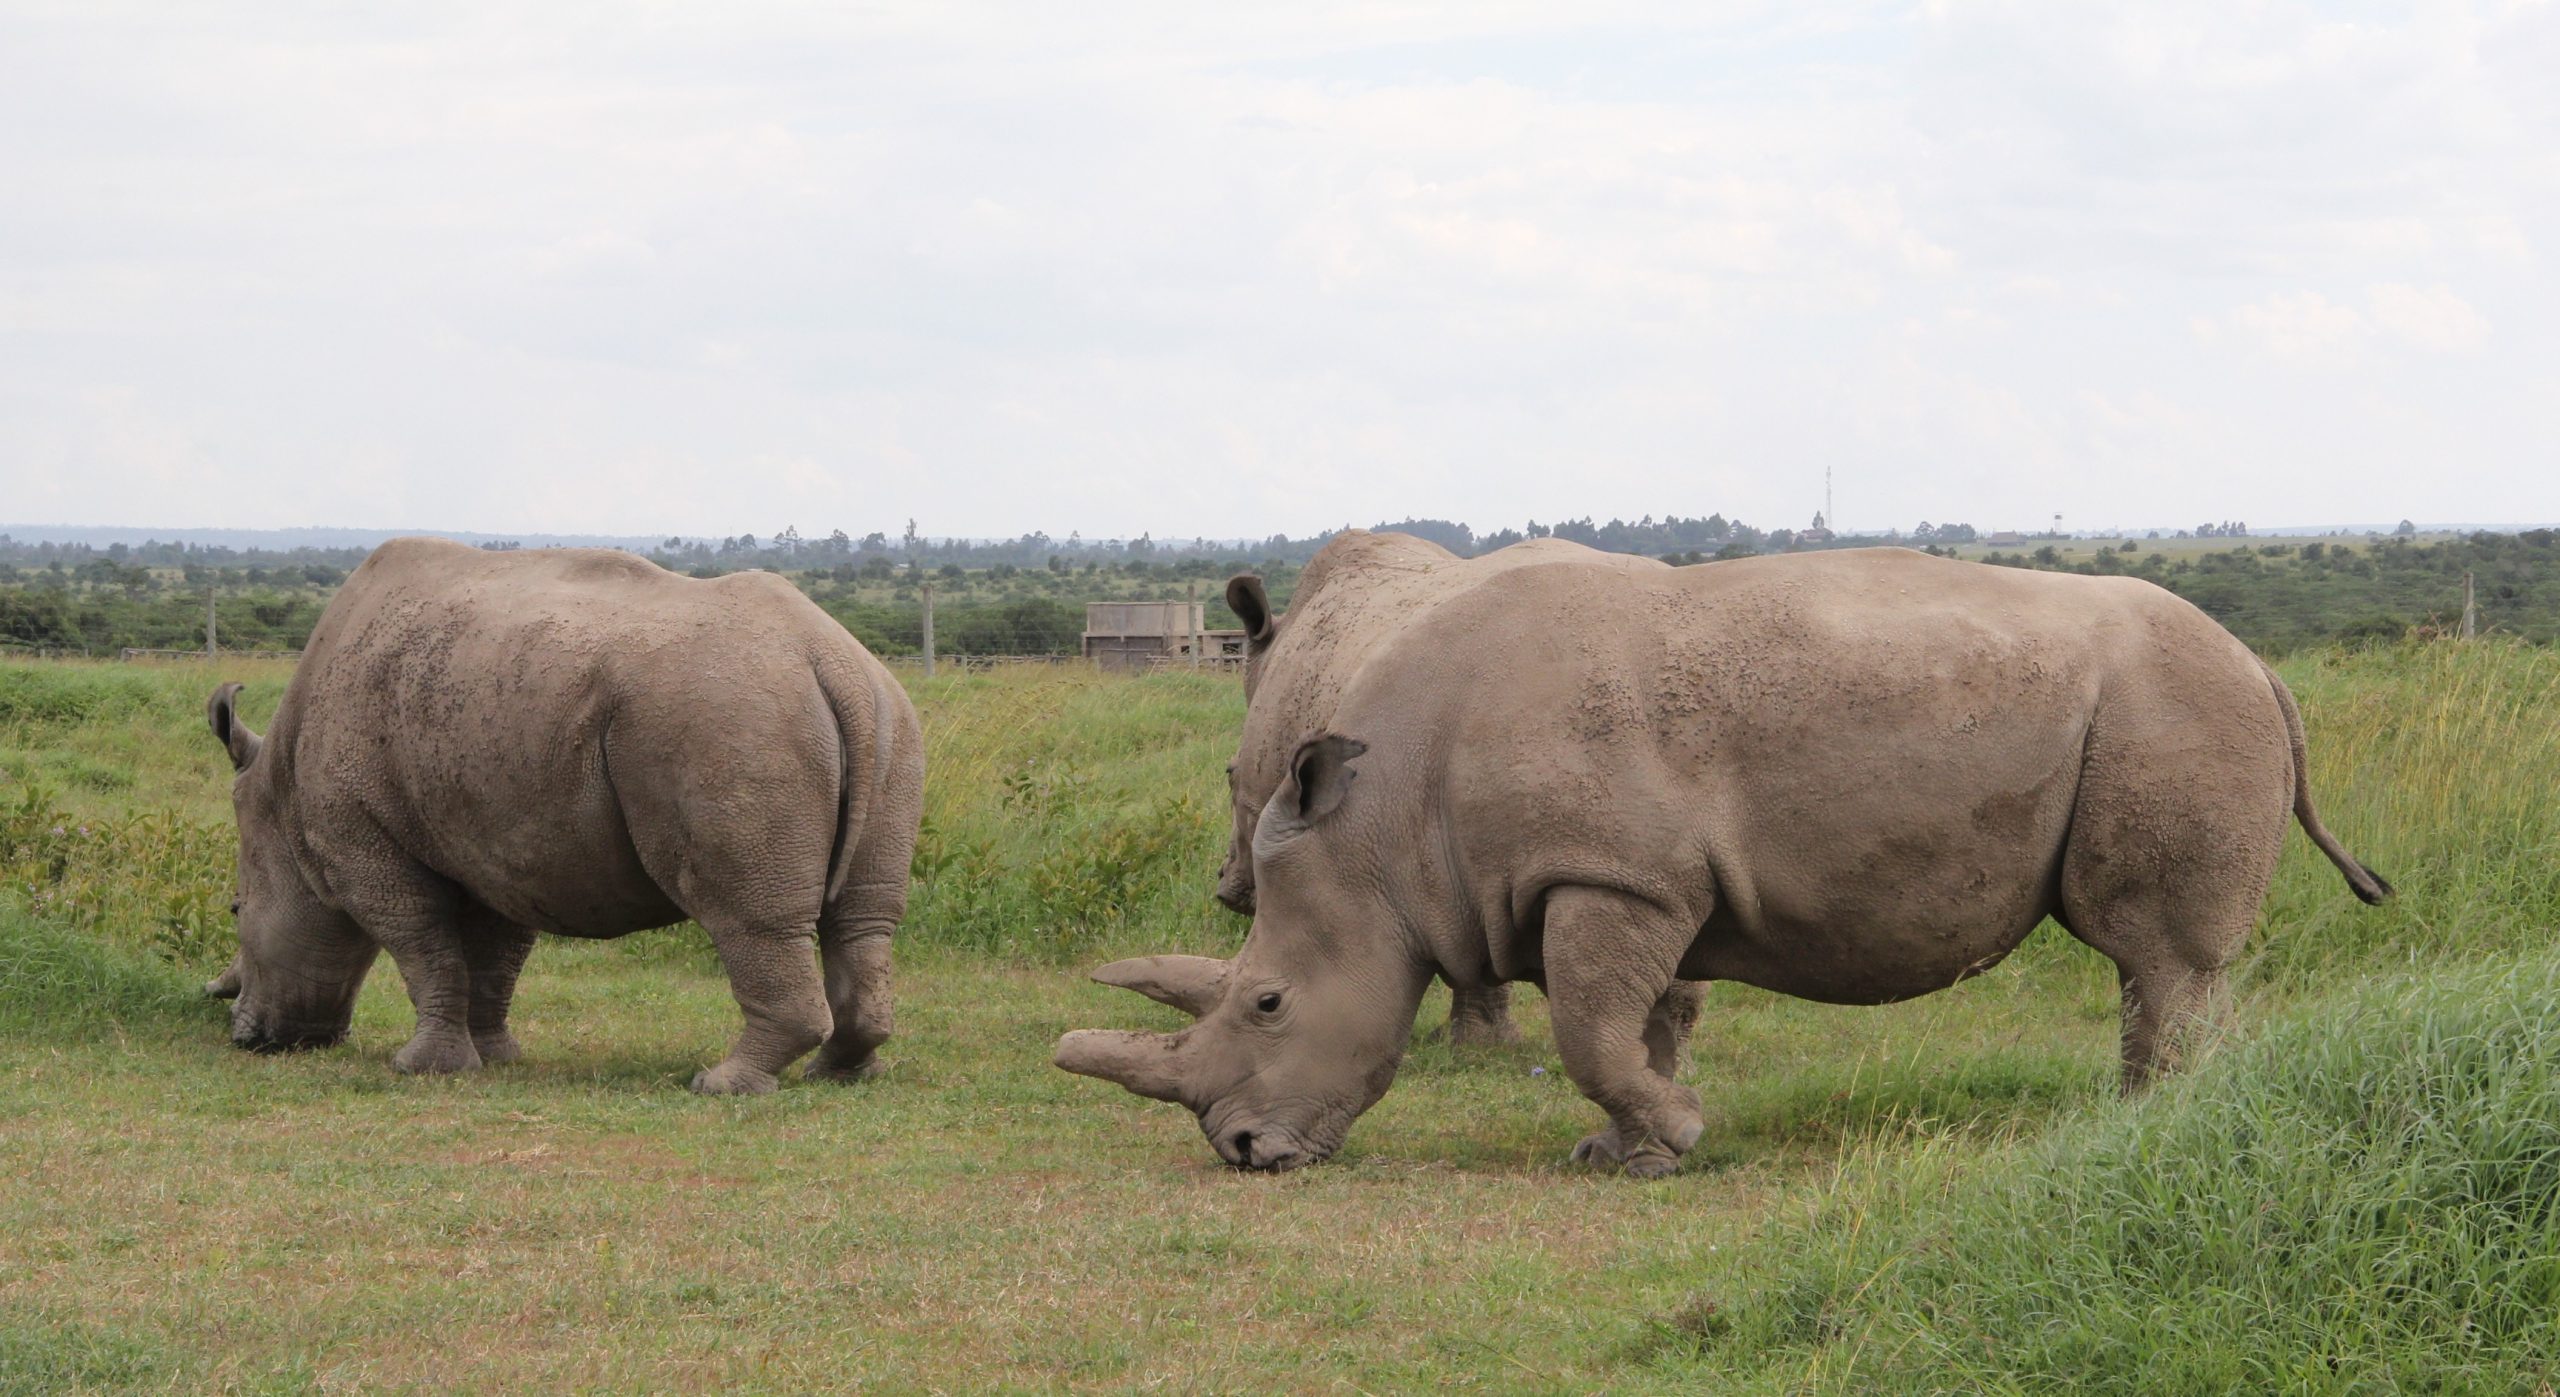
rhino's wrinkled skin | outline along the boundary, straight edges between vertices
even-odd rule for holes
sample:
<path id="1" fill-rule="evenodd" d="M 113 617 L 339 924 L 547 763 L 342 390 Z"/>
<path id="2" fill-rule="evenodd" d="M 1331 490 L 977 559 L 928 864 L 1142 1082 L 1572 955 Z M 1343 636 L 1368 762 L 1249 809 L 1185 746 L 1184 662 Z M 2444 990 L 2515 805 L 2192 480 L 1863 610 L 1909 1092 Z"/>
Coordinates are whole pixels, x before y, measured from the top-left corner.
<path id="1" fill-rule="evenodd" d="M 2201 611 L 2148 583 L 1981 567 L 1899 550 L 1847 550 L 1682 568 L 1550 542 L 1518 549 L 1343 672 L 1327 730 L 1300 734 L 1250 835 L 1256 922 L 1237 960 L 1116 967 L 1119 979 L 1203 1014 L 1175 1035 L 1073 1032 L 1059 1043 L 1058 1065 L 1190 1107 L 1220 1155 L 1235 1165 L 1280 1169 L 1326 1157 L 1392 1080 L 1421 992 L 1435 970 L 1462 984 L 1529 979 L 1545 988 L 1565 1069 L 1610 1122 L 1575 1151 L 1647 1176 L 1670 1171 L 1701 1133 L 1700 1098 L 1669 1078 L 1665 992 L 1679 979 L 1731 979 L 1827 1003 L 1886 1003 L 1942 988 L 1997 963 L 2048 914 L 2119 965 L 2124 989 L 2123 1079 L 2130 1090 L 2174 1062 L 2261 904 L 2291 816 L 2370 902 L 2390 892 L 2322 830 L 2308 796 L 2299 714 L 2275 675 Z"/>
<path id="2" fill-rule="evenodd" d="M 1248 631 L 1244 678 L 1249 717 L 1229 771 L 1232 813 L 1230 850 L 1219 874 L 1218 900 L 1247 916 L 1254 911 L 1255 887 L 1250 847 L 1260 812 L 1281 783 L 1289 754 L 1303 735 L 1328 729 L 1345 683 L 1359 665 L 1437 603 L 1491 572 L 1540 557 L 1550 544 L 1503 550 L 1480 560 L 1464 560 L 1433 543 L 1407 535 L 1354 530 L 1337 537 L 1303 573 L 1290 611 L 1275 611 L 1258 577 L 1245 574 L 1229 581 L 1225 599 Z M 1457 1046 L 1518 1042 L 1507 983 L 1453 983 L 1448 1035 Z"/>
<path id="3" fill-rule="evenodd" d="M 611 550 L 490 552 L 437 540 L 399 539 L 376 549 L 330 603 L 263 739 L 238 719 L 234 684 L 216 690 L 208 714 L 237 771 L 239 958 L 208 991 L 233 995 L 233 1041 L 257 1049 L 336 1043 L 377 950 L 392 955 L 417 1010 L 416 1034 L 392 1060 L 402 1072 L 452 1072 L 519 1056 L 506 1022 L 516 979 L 539 931 L 604 939 L 695 918 L 710 932 L 746 1021 L 728 1058 L 694 1078 L 696 1091 L 768 1092 L 790 1062 L 821 1048 L 810 1075 L 867 1076 L 891 1027 L 890 937 L 902 915 L 921 808 L 922 748 L 915 712 L 897 682 L 839 626 L 782 579 L 758 573 L 695 581 Z"/>

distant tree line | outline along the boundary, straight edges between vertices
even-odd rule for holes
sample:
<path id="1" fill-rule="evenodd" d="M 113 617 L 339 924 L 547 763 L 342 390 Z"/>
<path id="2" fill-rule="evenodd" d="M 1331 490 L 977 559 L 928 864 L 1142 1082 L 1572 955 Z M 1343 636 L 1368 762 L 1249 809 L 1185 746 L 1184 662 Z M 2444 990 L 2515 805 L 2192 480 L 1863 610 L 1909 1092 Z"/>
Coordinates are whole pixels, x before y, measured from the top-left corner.
<path id="1" fill-rule="evenodd" d="M 1038 532 L 999 542 L 927 538 L 911 522 L 899 534 L 804 536 L 789 528 L 770 538 L 666 539 L 647 554 L 663 565 L 703 577 L 758 567 L 786 575 L 877 652 L 900 655 L 920 649 L 923 589 L 934 588 L 937 648 L 950 654 L 1058 654 L 1078 649 L 1086 601 L 1199 599 L 1209 627 L 1233 626 L 1217 585 L 1236 571 L 1260 570 L 1284 602 L 1297 572 L 1332 533 L 1300 540 L 1277 534 L 1258 541 L 1058 540 Z M 2405 522 L 2386 537 L 2249 543 L 2235 521 L 2178 532 L 2236 539 L 2234 548 L 2171 558 L 2133 541 L 2045 540 L 2040 547 L 1987 555 L 1993 565 L 2144 577 L 2187 597 L 2261 651 L 2428 634 L 2459 619 L 2462 573 L 2473 572 L 2484 627 L 2544 642 L 2560 639 L 2560 536 L 2550 529 L 2419 542 Z M 117 647 L 199 648 L 208 592 L 215 598 L 221 642 L 230 649 L 297 649 L 363 549 L 236 549 L 188 544 L 92 545 L 19 542 L 0 536 L 0 645 L 113 653 Z M 1973 525 L 1923 523 L 1906 534 L 1834 535 L 1819 518 L 1805 530 L 1763 530 L 1713 514 L 1599 522 L 1589 517 L 1478 533 L 1460 521 L 1410 518 L 1375 525 L 1429 539 L 1465 556 L 1547 536 L 1688 566 L 1776 551 L 1896 543 L 1943 551 L 1981 539 Z"/>
<path id="2" fill-rule="evenodd" d="M 2051 545 L 2016 554 L 1994 551 L 1983 560 L 1994 565 L 2145 578 L 2183 596 L 2261 652 L 2280 653 L 2311 646 L 2450 634 L 2460 621 L 2464 574 L 2471 573 L 2483 633 L 2513 635 L 2545 645 L 2560 640 L 2560 530 L 2538 529 L 2515 533 L 2481 532 L 2423 543 L 2404 532 L 2357 541 L 2262 542 L 2172 559 L 2158 552 L 2135 558 L 2132 540 L 2082 558 Z"/>

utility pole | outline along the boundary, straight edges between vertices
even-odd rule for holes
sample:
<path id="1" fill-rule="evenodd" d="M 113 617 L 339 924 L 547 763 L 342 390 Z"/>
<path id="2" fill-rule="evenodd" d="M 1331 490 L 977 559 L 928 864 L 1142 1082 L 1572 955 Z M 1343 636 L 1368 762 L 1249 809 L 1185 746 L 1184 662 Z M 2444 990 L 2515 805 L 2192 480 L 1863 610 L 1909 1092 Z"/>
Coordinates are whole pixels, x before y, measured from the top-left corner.
<path id="1" fill-rule="evenodd" d="M 218 647 L 216 617 L 216 590 L 209 584 L 208 591 L 205 637 L 205 654 L 209 662 L 218 658 Z"/>
<path id="2" fill-rule="evenodd" d="M 1190 636 L 1189 641 L 1191 667 L 1195 670 L 1201 667 L 1202 659 L 1201 653 L 1205 640 L 1203 632 L 1203 622 L 1197 597 L 1198 585 L 1195 580 L 1186 584 L 1186 618 L 1189 623 Z"/>
<path id="3" fill-rule="evenodd" d="M 2467 571 L 2464 576 L 2464 602 L 2460 630 L 2461 639 L 2470 640 L 2476 637 L 2476 604 L 2474 575 Z"/>
<path id="4" fill-rule="evenodd" d="M 921 586 L 922 609 L 921 614 L 921 642 L 923 675 L 928 678 L 934 677 L 936 663 L 935 652 L 933 590 L 931 583 L 927 582 Z"/>

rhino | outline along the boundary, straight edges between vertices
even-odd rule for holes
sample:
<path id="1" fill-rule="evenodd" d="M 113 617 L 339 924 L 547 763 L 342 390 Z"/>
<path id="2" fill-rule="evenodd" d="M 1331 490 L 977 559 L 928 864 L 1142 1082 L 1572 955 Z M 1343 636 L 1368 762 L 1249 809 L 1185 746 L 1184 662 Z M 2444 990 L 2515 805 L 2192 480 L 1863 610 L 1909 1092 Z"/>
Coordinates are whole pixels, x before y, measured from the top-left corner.
<path id="1" fill-rule="evenodd" d="M 241 721 L 236 682 L 212 693 L 208 722 L 236 771 L 238 956 L 208 991 L 232 997 L 231 1041 L 256 1051 L 326 1046 L 345 1038 L 359 990 L 379 952 L 388 951 L 416 1008 L 416 1032 L 391 1060 L 401 1073 L 459 1072 L 521 1056 L 507 1023 L 514 987 L 539 932 L 604 939 L 693 919 L 709 931 L 746 1022 L 729 1055 L 691 1080 L 698 1093 L 761 1094 L 814 1048 L 809 1076 L 850 1081 L 875 1074 L 892 1024 L 890 939 L 904 912 L 925 767 L 917 715 L 900 685 L 856 640 L 788 583 L 768 573 L 688 580 L 628 553 L 588 549 L 499 552 L 415 537 L 384 543 L 352 574 L 322 615 L 265 736 Z"/>
<path id="2" fill-rule="evenodd" d="M 1607 1119 L 1573 1154 L 1645 1178 L 1670 1173 L 1703 1133 L 1702 1097 L 1676 1081 L 1670 990 L 1681 980 L 1732 980 L 1823 1003 L 1892 1003 L 1947 987 L 1995 965 L 2048 916 L 2116 963 L 2122 991 L 2121 1084 L 2131 1092 L 2177 1064 L 2223 1005 L 2223 973 L 2259 911 L 2292 820 L 2369 904 L 2392 892 L 2324 829 L 2310 799 L 2302 718 L 2279 677 L 2192 604 L 2142 580 L 2001 569 L 1886 548 L 1769 556 L 1682 568 L 1548 541 L 1488 569 L 1348 669 L 1325 725 L 1297 735 L 1250 835 L 1255 921 L 1235 960 L 1161 957 L 1144 964 L 1148 990 L 1198 1017 L 1174 1034 L 1079 1029 L 1058 1041 L 1056 1065 L 1190 1108 L 1218 1156 L 1236 1167 L 1278 1171 L 1326 1159 L 1392 1083 L 1423 991 L 1434 972 L 1464 986 L 1526 980 L 1545 989 L 1564 1071 Z"/>
<path id="3" fill-rule="evenodd" d="M 1260 576 L 1248 573 L 1230 579 L 1224 597 L 1247 631 L 1242 679 L 1249 713 L 1236 757 L 1227 768 L 1232 817 L 1229 849 L 1219 873 L 1217 897 L 1222 904 L 1249 917 L 1255 908 L 1251 840 L 1261 811 L 1279 784 L 1296 737 L 1325 727 L 1346 680 L 1366 658 L 1443 598 L 1456 595 L 1490 572 L 1551 556 L 1550 548 L 1573 545 L 1536 542 L 1467 561 L 1431 541 L 1399 533 L 1345 530 L 1302 572 L 1291 612 L 1275 610 Z M 1511 1015 L 1508 983 L 1453 985 L 1447 1036 L 1454 1047 L 1517 1044 L 1522 1037 Z M 1144 957 L 1098 968 L 1094 978 L 1156 996 L 1168 963 Z M 1684 985 L 1672 1012 L 1682 1044 L 1697 1012 L 1696 991 Z"/>
<path id="4" fill-rule="evenodd" d="M 1247 630 L 1243 682 L 1250 716 L 1236 757 L 1227 768 L 1232 810 L 1230 846 L 1219 873 L 1217 900 L 1246 917 L 1255 911 L 1250 849 L 1255 820 L 1278 784 L 1279 771 L 1297 734 L 1322 728 L 1341 689 L 1341 677 L 1391 633 L 1438 597 L 1461 560 L 1441 546 L 1409 535 L 1348 530 L 1300 579 L 1297 614 L 1307 625 L 1289 628 L 1294 642 L 1287 658 L 1272 655 L 1290 615 L 1273 609 L 1261 578 L 1248 573 L 1229 580 L 1225 600 Z M 1508 984 L 1453 986 L 1447 1032 L 1453 1047 L 1517 1044 L 1522 1036 L 1511 1016 Z M 1153 961 L 1101 967 L 1095 978 L 1147 992 L 1161 973 Z"/>

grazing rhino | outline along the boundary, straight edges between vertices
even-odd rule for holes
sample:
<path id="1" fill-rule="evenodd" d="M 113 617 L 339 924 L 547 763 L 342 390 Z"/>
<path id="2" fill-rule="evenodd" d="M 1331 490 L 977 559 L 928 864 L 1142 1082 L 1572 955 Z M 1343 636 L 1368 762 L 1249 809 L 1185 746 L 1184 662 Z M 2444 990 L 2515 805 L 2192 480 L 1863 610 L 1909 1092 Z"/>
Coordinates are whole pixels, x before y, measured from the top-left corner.
<path id="1" fill-rule="evenodd" d="M 1059 1041 L 1057 1065 L 1191 1108 L 1218 1154 L 1234 1165 L 1277 1170 L 1324 1159 L 1391 1083 L 1424 986 L 1435 970 L 1462 984 L 1526 979 L 1545 988 L 1565 1070 L 1609 1121 L 1574 1152 L 1649 1177 L 1669 1172 L 1702 1132 L 1701 1098 L 1672 1079 L 1676 1045 L 1665 994 L 1681 979 L 1734 980 L 1826 1003 L 1887 1003 L 1931 992 L 1991 967 L 2049 915 L 2118 964 L 2123 988 L 2123 1082 L 2129 1091 L 2174 1062 L 2264 899 L 2290 814 L 2367 903 L 2391 891 L 2326 833 L 2309 799 L 2301 718 L 2279 678 L 2203 612 L 2147 582 L 1982 567 L 1897 549 L 1846 550 L 1681 568 L 1546 542 L 1440 602 L 1345 674 L 1326 728 L 1300 734 L 1251 833 L 1256 922 L 1234 962 L 1164 957 L 1143 965 L 1152 992 L 1201 1016 L 1177 1034 L 1079 1030 Z"/>
<path id="2" fill-rule="evenodd" d="M 1245 573 L 1228 581 L 1225 598 L 1247 631 L 1243 680 L 1249 712 L 1236 757 L 1228 766 L 1232 813 L 1230 848 L 1220 871 L 1217 897 L 1232 910 L 1249 915 L 1255 910 L 1251 843 L 1259 813 L 1280 784 L 1290 752 L 1300 735 L 1326 729 L 1345 685 L 1361 664 L 1438 603 L 1463 592 L 1493 572 L 1575 551 L 1570 543 L 1540 541 L 1466 560 L 1427 540 L 1397 533 L 1348 530 L 1336 536 L 1301 575 L 1291 611 L 1275 611 L 1260 577 Z M 1448 1031 L 1453 1046 L 1518 1043 L 1522 1037 L 1511 1016 L 1509 984 L 1453 982 Z M 1163 979 L 1174 963 L 1143 958 L 1100 967 L 1094 978 L 1177 1003 L 1186 992 Z M 1682 1043 L 1697 1011 L 1697 988 L 1683 984 L 1672 1011 Z M 1191 979 L 1210 972 L 1208 965 L 1184 963 Z"/>
<path id="3" fill-rule="evenodd" d="M 1250 916 L 1255 908 L 1251 847 L 1254 824 L 1276 786 L 1295 737 L 1325 728 L 1345 678 L 1366 654 L 1446 593 L 1468 565 L 1441 546 L 1409 535 L 1347 530 L 1302 573 L 1294 613 L 1274 611 L 1260 578 L 1249 573 L 1229 580 L 1225 598 L 1247 631 L 1243 680 L 1250 716 L 1236 757 L 1228 766 L 1232 812 L 1230 848 L 1219 873 L 1217 898 L 1231 910 Z M 1518 1043 L 1521 1035 L 1511 1016 L 1508 984 L 1453 985 L 1447 1033 L 1453 1046 Z M 1102 967 L 1096 978 L 1152 994 L 1162 969 L 1151 959 Z M 1292 639 L 1288 651 L 1275 653 L 1285 626 Z"/>
<path id="4" fill-rule="evenodd" d="M 259 1050 L 340 1042 L 376 951 L 388 950 L 417 1010 L 416 1034 L 392 1059 L 401 1072 L 457 1072 L 520 1055 L 506 1022 L 518 974 L 540 931 L 603 939 L 695 918 L 710 932 L 747 1023 L 733 1050 L 691 1083 L 704 1093 L 766 1093 L 789 1063 L 824 1045 L 810 1075 L 853 1080 L 878 1070 L 875 1049 L 892 1031 L 890 938 L 903 913 L 921 808 L 923 757 L 917 717 L 901 687 L 858 642 L 784 580 L 759 573 L 691 581 L 607 549 L 495 553 L 433 539 L 399 539 L 377 548 L 329 603 L 264 738 L 239 720 L 236 683 L 215 690 L 208 716 L 237 773 L 239 957 L 209 991 L 233 994 L 232 1041 Z"/>

